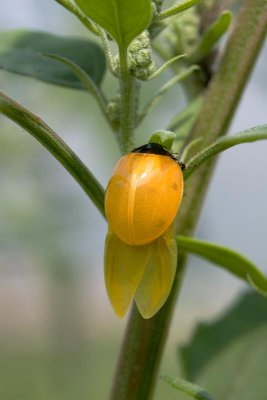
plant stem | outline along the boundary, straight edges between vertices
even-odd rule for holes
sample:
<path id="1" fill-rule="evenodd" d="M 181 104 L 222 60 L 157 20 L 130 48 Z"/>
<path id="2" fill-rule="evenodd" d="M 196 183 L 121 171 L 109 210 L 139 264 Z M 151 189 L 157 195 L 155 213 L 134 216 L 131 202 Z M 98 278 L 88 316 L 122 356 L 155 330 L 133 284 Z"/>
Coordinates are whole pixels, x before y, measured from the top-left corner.
<path id="1" fill-rule="evenodd" d="M 103 49 L 108 65 L 111 72 L 114 73 L 114 68 L 112 55 L 109 43 L 106 32 L 101 28 L 102 27 L 97 26 L 98 33 L 101 41 L 102 43 Z"/>
<path id="2" fill-rule="evenodd" d="M 66 169 L 74 178 L 93 202 L 105 218 L 104 203 L 104 192 L 101 186 L 88 169 L 78 157 L 58 135 L 46 124 L 38 117 L 29 111 L 0 91 L 0 113 L 12 120 L 27 131 L 45 147 Z"/>
<path id="3" fill-rule="evenodd" d="M 134 118 L 134 79 L 129 70 L 128 65 L 127 53 L 127 49 L 120 49 L 120 83 L 121 105 L 121 109 L 120 132 L 120 146 L 123 153 L 129 152 L 133 147 L 133 140 Z"/>
<path id="4" fill-rule="evenodd" d="M 141 317 L 135 305 L 133 306 L 122 346 L 118 364 L 117 372 L 114 378 L 113 388 L 111 394 L 110 400 L 150 400 L 155 385 L 156 377 L 160 359 L 163 351 L 168 332 L 167 328 L 169 324 L 174 304 L 173 298 L 174 290 L 172 290 L 168 300 L 162 309 L 157 313 L 155 317 L 146 320 Z M 182 282 L 185 262 L 183 262 L 186 256 L 182 255 L 179 259 L 177 272 L 174 283 L 175 291 L 178 293 Z"/>
<path id="5" fill-rule="evenodd" d="M 180 4 L 174 6 L 164 11 L 160 12 L 161 13 L 157 16 L 157 20 L 162 20 L 168 18 L 181 12 L 185 11 L 200 2 L 200 0 L 188 0 Z"/>
<path id="6" fill-rule="evenodd" d="M 193 156 L 187 163 L 185 158 L 184 160 L 184 154 L 187 158 L 187 154 L 191 151 L 192 147 L 198 143 L 200 138 L 195 139 L 189 143 L 187 147 L 183 152 L 180 161 L 186 163 L 186 168 L 184 172 L 184 179 L 187 179 L 201 164 L 205 162 L 210 158 L 234 146 L 244 143 L 248 143 L 260 140 L 267 140 L 267 125 L 261 125 L 263 126 L 254 127 L 250 129 L 244 131 L 230 136 L 220 138 Z"/>
<path id="7" fill-rule="evenodd" d="M 203 140 L 199 146 L 209 143 L 226 132 L 252 68 L 255 63 L 257 55 L 265 37 L 267 26 L 267 0 L 244 0 L 235 28 L 228 41 L 218 72 L 214 77 L 210 85 L 199 117 L 194 127 L 190 140 L 203 136 Z M 178 261 L 177 274 L 171 294 L 167 302 L 156 316 L 148 320 L 143 320 L 135 309 L 132 312 L 123 344 L 110 400 L 151 400 L 163 349 L 166 339 L 173 308 L 180 288 L 185 267 L 186 255 L 180 254 Z M 180 211 L 178 220 L 177 233 L 183 235 L 191 234 L 195 228 L 212 171 L 214 167 L 214 162 L 207 162 L 194 173 L 187 182 L 186 189 L 186 198 Z"/>

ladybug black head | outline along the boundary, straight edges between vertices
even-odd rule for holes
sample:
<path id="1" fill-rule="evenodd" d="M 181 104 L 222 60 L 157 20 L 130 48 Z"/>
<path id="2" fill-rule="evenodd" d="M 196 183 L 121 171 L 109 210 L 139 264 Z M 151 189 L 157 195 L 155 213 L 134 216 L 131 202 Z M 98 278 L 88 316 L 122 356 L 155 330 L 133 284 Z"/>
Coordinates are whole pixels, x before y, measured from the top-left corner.
<path id="1" fill-rule="evenodd" d="M 177 161 L 177 160 L 174 155 L 167 150 L 161 145 L 157 143 L 150 143 L 143 145 L 132 150 L 133 153 L 145 153 L 161 155 L 168 156 L 174 160 Z"/>

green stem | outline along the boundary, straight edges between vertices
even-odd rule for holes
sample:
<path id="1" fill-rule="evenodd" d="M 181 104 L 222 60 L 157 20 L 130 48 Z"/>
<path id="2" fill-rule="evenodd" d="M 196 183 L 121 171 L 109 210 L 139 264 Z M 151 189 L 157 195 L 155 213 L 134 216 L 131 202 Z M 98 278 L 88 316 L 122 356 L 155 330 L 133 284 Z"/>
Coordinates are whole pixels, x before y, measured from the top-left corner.
<path id="1" fill-rule="evenodd" d="M 178 379 L 174 377 L 166 376 L 161 376 L 160 378 L 166 383 L 176 390 L 186 394 L 186 395 L 197 400 L 212 400 L 211 396 L 205 389 L 200 386 L 188 381 L 182 379 Z"/>
<path id="2" fill-rule="evenodd" d="M 196 123 L 190 140 L 203 136 L 203 141 L 210 142 L 225 133 L 237 105 L 266 34 L 267 26 L 267 0 L 245 0 L 242 7 L 233 32 L 230 37 L 218 71 L 210 85 L 199 117 Z M 144 321 L 134 309 L 131 315 L 122 348 L 111 396 L 110 400 L 148 400 L 152 398 L 154 386 L 169 326 L 172 313 L 180 288 L 186 261 L 186 255 L 180 254 L 178 261 L 177 274 L 170 297 L 160 312 L 150 319 Z M 188 235 L 194 231 L 213 168 L 215 163 L 207 162 L 186 182 L 186 196 L 179 214 L 177 229 L 177 234 Z"/>
<path id="3" fill-rule="evenodd" d="M 101 41 L 102 43 L 103 49 L 106 59 L 108 63 L 109 68 L 112 73 L 114 73 L 114 68 L 112 55 L 109 43 L 106 32 L 99 26 L 97 26 L 97 30 Z"/>
<path id="4" fill-rule="evenodd" d="M 167 61 L 160 67 L 151 75 L 149 76 L 148 80 L 151 80 L 157 77 L 174 63 L 179 60 L 185 57 L 185 56 L 183 53 L 182 55 L 178 55 L 172 58 Z"/>
<path id="5" fill-rule="evenodd" d="M 184 172 L 184 179 L 187 179 L 201 164 L 205 162 L 212 157 L 234 146 L 244 143 L 249 143 L 254 142 L 260 140 L 267 140 L 267 125 L 263 125 L 249 129 L 237 134 L 225 137 L 219 138 L 219 139 L 203 149 L 203 150 L 196 154 L 187 162 L 184 156 L 184 152 L 187 158 L 188 153 L 192 150 L 192 146 L 194 146 L 198 143 L 201 138 L 197 138 L 190 142 L 183 152 L 181 159 L 182 162 L 186 163 L 186 168 Z"/>
<path id="6" fill-rule="evenodd" d="M 161 21 L 161 20 L 165 19 L 182 12 L 186 10 L 199 3 L 201 1 L 199 0 L 187 0 L 181 4 L 178 4 L 166 10 L 159 13 L 157 17 L 157 20 Z"/>
<path id="7" fill-rule="evenodd" d="M 118 364 L 117 372 L 114 379 L 110 400 L 147 400 L 151 399 L 152 392 L 156 382 L 158 366 L 164 348 L 164 344 L 167 338 L 168 329 L 166 329 L 170 322 L 174 301 L 173 300 L 173 290 L 167 302 L 161 310 L 151 319 L 143 319 L 134 304 L 133 306 L 122 346 Z M 182 283 L 184 271 L 184 264 L 185 256 L 182 255 L 179 260 L 176 278 L 174 284 L 177 294 Z"/>
<path id="8" fill-rule="evenodd" d="M 0 90 L 0 112 L 26 130 L 46 148 L 66 169 L 74 178 L 97 207 L 103 216 L 105 216 L 104 207 L 104 192 L 101 186 L 96 179 L 78 157 L 56 133 L 38 117 L 11 99 Z"/>
<path id="9" fill-rule="evenodd" d="M 121 109 L 120 132 L 120 143 L 121 149 L 123 153 L 129 152 L 133 147 L 133 140 L 134 118 L 134 79 L 129 70 L 128 65 L 127 49 L 120 49 L 120 83 L 121 105 Z"/>
<path id="10" fill-rule="evenodd" d="M 203 139 L 200 137 L 198 137 L 187 144 L 184 148 L 182 152 L 180 158 L 179 156 L 179 161 L 185 164 L 186 164 L 188 154 L 191 152 L 192 148 L 193 148 Z M 184 171 L 183 175 L 185 180 L 185 172 L 187 172 L 188 171 Z M 186 170 L 188 168 L 187 164 L 186 166 Z"/>

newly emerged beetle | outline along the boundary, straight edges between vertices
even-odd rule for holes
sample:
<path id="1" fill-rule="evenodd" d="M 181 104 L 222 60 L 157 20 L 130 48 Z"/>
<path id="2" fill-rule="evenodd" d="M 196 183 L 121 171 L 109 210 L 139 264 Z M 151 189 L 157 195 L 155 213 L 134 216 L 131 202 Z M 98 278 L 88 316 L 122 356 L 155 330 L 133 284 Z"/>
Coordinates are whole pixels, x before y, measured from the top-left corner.
<path id="1" fill-rule="evenodd" d="M 105 208 L 109 228 L 105 246 L 105 279 L 108 295 L 115 312 L 120 318 L 125 315 L 133 298 L 143 318 L 150 318 L 162 307 L 169 295 L 174 279 L 177 261 L 177 249 L 175 238 L 174 220 L 179 208 L 183 194 L 183 180 L 182 167 L 173 155 L 164 148 L 161 144 L 152 142 L 137 148 L 119 160 L 114 170 L 106 191 Z"/>
<path id="2" fill-rule="evenodd" d="M 130 245 L 142 245 L 153 241 L 166 231 L 175 218 L 181 202 L 183 193 L 183 176 L 181 168 L 174 156 L 157 143 L 150 143 L 135 149 L 130 153 L 120 159 L 116 166 L 107 188 L 105 200 L 105 207 L 107 219 L 111 229 L 121 240 Z"/>

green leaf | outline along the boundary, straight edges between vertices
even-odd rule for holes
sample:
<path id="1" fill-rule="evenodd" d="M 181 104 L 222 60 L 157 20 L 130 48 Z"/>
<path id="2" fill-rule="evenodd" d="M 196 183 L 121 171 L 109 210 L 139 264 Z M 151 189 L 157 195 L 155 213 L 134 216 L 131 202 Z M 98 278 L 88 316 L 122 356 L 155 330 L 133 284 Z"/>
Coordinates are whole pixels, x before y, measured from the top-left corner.
<path id="1" fill-rule="evenodd" d="M 186 165 L 186 169 L 184 172 L 184 179 L 188 178 L 201 164 L 221 152 L 239 144 L 246 143 L 254 142 L 259 140 L 263 140 L 267 139 L 267 125 L 263 125 L 261 126 L 255 127 L 241 132 L 231 136 L 221 138 L 216 141 L 191 158 Z"/>
<path id="2" fill-rule="evenodd" d="M 85 14 L 96 23 L 106 30 L 116 41 L 120 48 L 126 49 L 132 40 L 145 30 L 148 26 L 151 20 L 152 12 L 151 4 L 150 0 L 75 0 L 76 3 Z"/>
<path id="3" fill-rule="evenodd" d="M 185 1 L 170 8 L 161 12 L 157 17 L 157 20 L 162 20 L 177 14 L 182 12 L 186 10 L 199 3 L 200 3 L 201 0 L 185 0 Z"/>
<path id="4" fill-rule="evenodd" d="M 231 23 L 232 19 L 232 14 L 228 11 L 224 11 L 221 15 L 207 30 L 202 37 L 200 42 L 194 50 L 189 56 L 190 61 L 195 63 L 200 61 L 208 55 L 213 47 L 227 31 Z"/>
<path id="5" fill-rule="evenodd" d="M 0 112 L 26 130 L 46 148 L 65 168 L 74 178 L 93 202 L 102 214 L 105 217 L 104 206 L 104 192 L 101 186 L 93 175 L 77 156 L 57 134 L 39 118 L 0 91 Z"/>
<path id="6" fill-rule="evenodd" d="M 228 248 L 212 243 L 190 237 L 182 236 L 178 236 L 177 240 L 177 244 L 180 251 L 192 253 L 204 258 L 220 267 L 221 267 L 247 282 L 252 284 L 254 288 L 266 295 L 267 295 L 267 277 L 249 260 L 242 255 Z"/>
<path id="7" fill-rule="evenodd" d="M 244 296 L 225 314 L 219 319 L 209 324 L 200 324 L 197 328 L 191 341 L 180 352 L 184 371 L 187 379 L 194 380 L 211 391 L 217 400 L 265 400 L 267 391 L 266 369 L 267 365 L 267 348 L 266 344 L 267 332 L 267 299 L 255 293 L 249 293 Z"/>
<path id="8" fill-rule="evenodd" d="M 184 393 L 191 397 L 192 397 L 198 400 L 211 400 L 213 399 L 211 395 L 201 387 L 195 384 L 185 380 L 172 377 L 168 376 L 161 376 L 160 378 L 165 382 L 175 389 Z"/>
<path id="9" fill-rule="evenodd" d="M 51 53 L 69 59 L 80 67 L 89 75 L 96 85 L 100 84 L 105 71 L 105 57 L 100 47 L 93 42 L 87 40 L 68 37 L 63 37 L 43 32 L 18 30 L 12 31 L 0 32 L 0 68 L 4 69 L 11 72 L 36 78 L 43 81 L 76 89 L 85 89 L 84 86 L 74 73 L 66 66 L 44 56 L 43 53 Z"/>

